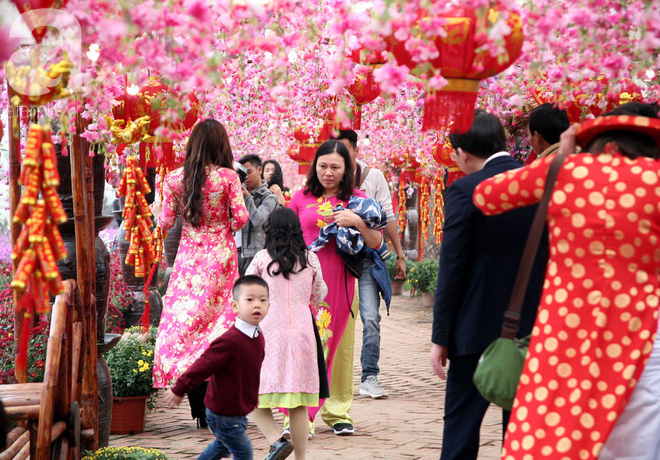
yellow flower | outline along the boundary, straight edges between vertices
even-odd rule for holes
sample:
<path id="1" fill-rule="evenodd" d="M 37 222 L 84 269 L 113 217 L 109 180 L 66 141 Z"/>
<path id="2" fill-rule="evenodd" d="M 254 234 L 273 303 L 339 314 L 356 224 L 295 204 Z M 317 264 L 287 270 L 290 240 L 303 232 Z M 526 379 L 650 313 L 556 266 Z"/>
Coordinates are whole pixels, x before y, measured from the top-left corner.
<path id="1" fill-rule="evenodd" d="M 138 365 L 142 366 L 144 365 L 144 361 L 142 360 L 138 360 Z"/>
<path id="2" fill-rule="evenodd" d="M 320 324 L 320 328 L 324 329 L 329 327 L 331 320 L 331 315 L 328 310 L 324 309 L 323 309 L 319 311 L 317 323 L 318 322 Z"/>
<path id="3" fill-rule="evenodd" d="M 135 369 L 133 369 L 133 373 L 137 373 L 138 371 Z"/>

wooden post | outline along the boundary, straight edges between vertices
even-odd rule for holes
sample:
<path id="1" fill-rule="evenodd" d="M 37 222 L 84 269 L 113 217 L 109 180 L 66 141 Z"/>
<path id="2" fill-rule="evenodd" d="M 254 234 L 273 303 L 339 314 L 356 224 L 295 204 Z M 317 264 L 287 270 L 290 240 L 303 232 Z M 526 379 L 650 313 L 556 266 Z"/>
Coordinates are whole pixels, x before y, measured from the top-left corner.
<path id="1" fill-rule="evenodd" d="M 98 389 L 97 366 L 97 344 L 95 294 L 95 257 L 94 234 L 93 189 L 93 174 L 86 140 L 80 136 L 86 125 L 81 118 L 82 109 L 79 107 L 76 119 L 76 132 L 72 138 L 70 155 L 77 259 L 77 275 L 81 296 L 82 309 L 86 324 L 84 342 L 84 355 L 85 366 L 83 372 L 82 397 L 82 423 L 83 429 L 92 430 L 93 436 L 84 440 L 83 450 L 95 451 L 98 447 Z"/>
<path id="2" fill-rule="evenodd" d="M 20 107 L 13 107 L 10 101 L 8 108 L 8 116 L 6 130 L 8 138 L 9 148 L 9 190 L 10 212 L 10 227 L 11 245 L 13 247 L 21 230 L 21 223 L 13 223 L 13 218 L 20 199 L 21 191 L 21 187 L 18 182 L 21 165 L 20 142 Z M 19 342 L 21 335 L 23 320 L 22 315 L 17 307 L 15 308 L 14 325 L 15 336 L 14 345 L 14 356 L 18 355 Z M 15 373 L 17 383 L 27 383 L 27 370 L 20 372 L 16 368 Z M 9 101 L 16 94 L 7 79 L 6 83 Z M 20 300 L 20 296 L 14 289 L 14 305 L 18 307 Z M 14 274 L 17 267 L 16 260 L 12 265 Z"/>

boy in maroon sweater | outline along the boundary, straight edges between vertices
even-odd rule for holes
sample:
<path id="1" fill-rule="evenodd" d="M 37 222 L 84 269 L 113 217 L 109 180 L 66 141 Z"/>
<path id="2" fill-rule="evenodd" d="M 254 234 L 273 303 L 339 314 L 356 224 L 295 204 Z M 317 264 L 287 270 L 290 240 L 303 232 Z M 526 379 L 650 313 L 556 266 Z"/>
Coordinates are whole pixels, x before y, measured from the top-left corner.
<path id="1" fill-rule="evenodd" d="M 247 415 L 257 407 L 261 365 L 264 358 L 264 339 L 258 325 L 267 313 L 270 305 L 268 285 L 260 276 L 250 275 L 238 279 L 233 287 L 231 306 L 238 315 L 235 325 L 220 337 L 211 343 L 208 349 L 179 378 L 173 387 L 167 390 L 165 398 L 168 407 L 179 406 L 184 395 L 210 377 L 209 383 L 204 401 L 206 408 L 206 417 L 210 431 L 217 437 L 199 456 L 199 460 L 208 460 L 226 458 L 233 454 L 233 459 L 252 460 L 253 456 L 252 446 L 246 431 L 247 427 Z"/>

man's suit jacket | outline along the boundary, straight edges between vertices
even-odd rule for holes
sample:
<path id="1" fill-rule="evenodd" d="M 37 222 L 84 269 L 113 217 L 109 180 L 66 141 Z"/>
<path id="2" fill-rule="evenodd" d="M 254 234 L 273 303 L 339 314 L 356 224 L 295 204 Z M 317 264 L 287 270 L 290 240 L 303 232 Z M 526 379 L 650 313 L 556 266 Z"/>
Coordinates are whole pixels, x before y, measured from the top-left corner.
<path id="1" fill-rule="evenodd" d="M 519 163 L 509 157 L 498 157 L 488 162 L 482 170 L 455 181 L 447 190 L 445 198 L 445 217 L 444 236 L 440 253 L 439 271 L 435 300 L 432 342 L 449 348 L 449 358 L 471 354 L 480 354 L 500 335 L 505 311 L 508 305 L 526 241 L 537 206 L 523 208 L 492 217 L 485 217 L 473 203 L 473 192 L 477 185 L 485 179 L 502 172 L 520 167 Z M 547 258 L 547 237 L 544 237 L 536 259 L 525 299 L 518 333 L 518 337 L 523 337 L 531 333 L 540 299 Z"/>

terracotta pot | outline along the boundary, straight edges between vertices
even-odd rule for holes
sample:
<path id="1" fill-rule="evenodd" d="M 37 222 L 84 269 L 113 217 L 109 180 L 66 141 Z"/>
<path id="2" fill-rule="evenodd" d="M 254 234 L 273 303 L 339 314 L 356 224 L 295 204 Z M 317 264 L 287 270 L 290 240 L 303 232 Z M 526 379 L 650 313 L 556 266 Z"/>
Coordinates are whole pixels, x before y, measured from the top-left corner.
<path id="1" fill-rule="evenodd" d="M 434 293 L 424 292 L 422 294 L 422 303 L 424 307 L 433 307 L 434 305 Z"/>
<path id="2" fill-rule="evenodd" d="M 391 280 L 392 291 L 392 295 L 402 295 L 405 282 L 405 280 L 403 279 L 394 279 L 396 280 Z"/>
<path id="3" fill-rule="evenodd" d="M 135 396 L 133 397 L 113 397 L 112 418 L 110 434 L 114 435 L 125 434 L 135 434 L 143 432 L 146 420 L 146 402 L 149 396 Z"/>

